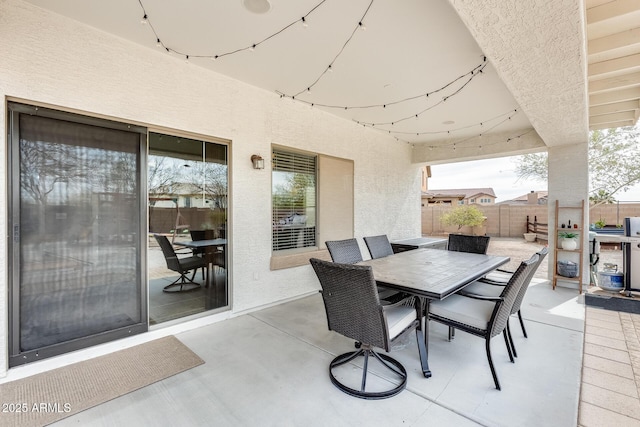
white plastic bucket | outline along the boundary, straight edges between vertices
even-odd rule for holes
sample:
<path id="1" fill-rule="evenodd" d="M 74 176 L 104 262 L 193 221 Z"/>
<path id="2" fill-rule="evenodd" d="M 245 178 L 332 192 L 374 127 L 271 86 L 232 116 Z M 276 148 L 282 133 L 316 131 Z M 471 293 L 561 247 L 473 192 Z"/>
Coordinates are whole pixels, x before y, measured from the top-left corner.
<path id="1" fill-rule="evenodd" d="M 617 272 L 603 271 L 598 273 L 598 284 L 601 288 L 611 290 L 622 290 L 624 286 L 624 276 L 622 272 Z"/>

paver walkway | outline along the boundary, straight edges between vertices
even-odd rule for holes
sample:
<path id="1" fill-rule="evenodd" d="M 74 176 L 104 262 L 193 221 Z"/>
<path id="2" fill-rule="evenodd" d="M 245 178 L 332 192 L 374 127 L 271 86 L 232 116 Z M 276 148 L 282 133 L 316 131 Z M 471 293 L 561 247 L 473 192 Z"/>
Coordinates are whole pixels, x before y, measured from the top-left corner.
<path id="1" fill-rule="evenodd" d="M 580 427 L 609 426 L 623 427 L 630 426 L 640 427 L 640 315 L 601 309 L 587 306 L 585 317 L 584 352 L 578 423 Z"/>

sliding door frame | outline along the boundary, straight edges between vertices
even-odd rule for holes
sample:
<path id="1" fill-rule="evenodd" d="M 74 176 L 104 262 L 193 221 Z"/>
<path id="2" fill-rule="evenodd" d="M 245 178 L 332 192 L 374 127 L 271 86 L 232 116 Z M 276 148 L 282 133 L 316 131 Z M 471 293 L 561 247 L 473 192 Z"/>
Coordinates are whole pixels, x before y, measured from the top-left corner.
<path id="1" fill-rule="evenodd" d="M 14 102 L 8 102 L 8 181 L 7 188 L 9 193 L 7 210 L 8 218 L 8 253 L 10 258 L 8 276 L 9 302 L 8 306 L 9 334 L 8 338 L 9 366 L 12 367 L 81 349 L 148 331 L 148 288 L 147 265 L 147 233 L 148 229 L 147 206 L 147 133 L 146 127 Z M 138 209 L 139 237 L 137 244 L 139 250 L 136 262 L 137 267 L 140 293 L 140 321 L 131 325 L 23 352 L 20 348 L 20 215 L 20 161 L 19 118 L 21 114 L 35 115 L 82 124 L 139 133 L 139 142 L 137 152 L 138 185 L 139 199 Z"/>

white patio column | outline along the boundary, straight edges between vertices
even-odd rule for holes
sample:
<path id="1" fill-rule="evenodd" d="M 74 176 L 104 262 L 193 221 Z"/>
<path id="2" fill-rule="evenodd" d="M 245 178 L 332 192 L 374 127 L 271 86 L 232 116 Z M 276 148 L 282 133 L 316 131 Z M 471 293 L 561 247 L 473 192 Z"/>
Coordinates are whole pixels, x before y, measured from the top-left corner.
<path id="1" fill-rule="evenodd" d="M 583 273 L 582 277 L 583 285 L 589 285 L 589 257 L 588 236 L 589 214 L 588 191 L 588 142 L 579 144 L 561 145 L 548 148 L 548 210 L 549 244 L 550 252 L 548 258 L 548 276 L 551 281 L 555 270 L 553 251 L 555 251 L 557 235 L 555 231 L 557 220 L 555 216 L 555 203 L 558 199 L 561 206 L 578 206 L 583 199 L 585 203 L 584 223 L 580 225 L 584 232 L 584 237 L 580 243 L 583 247 L 583 254 L 581 266 Z M 571 286 L 570 282 L 559 282 L 559 286 Z"/>

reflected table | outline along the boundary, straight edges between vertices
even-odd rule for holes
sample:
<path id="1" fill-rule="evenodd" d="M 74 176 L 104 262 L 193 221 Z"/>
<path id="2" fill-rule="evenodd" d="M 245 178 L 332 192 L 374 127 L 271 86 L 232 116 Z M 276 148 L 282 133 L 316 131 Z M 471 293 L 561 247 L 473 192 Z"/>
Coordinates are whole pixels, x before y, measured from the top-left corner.
<path id="1" fill-rule="evenodd" d="M 225 258 L 227 240 L 222 238 L 216 238 L 218 239 L 213 239 L 190 241 L 177 241 L 173 243 L 176 245 L 187 247 L 191 249 L 204 249 L 205 253 L 205 261 L 207 265 L 205 283 L 205 287 L 209 287 L 212 281 L 211 266 L 214 262 L 216 254 L 216 248 L 221 247 L 223 252 L 222 254 Z M 226 260 L 225 262 L 225 268 L 226 266 Z"/>

